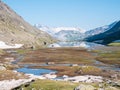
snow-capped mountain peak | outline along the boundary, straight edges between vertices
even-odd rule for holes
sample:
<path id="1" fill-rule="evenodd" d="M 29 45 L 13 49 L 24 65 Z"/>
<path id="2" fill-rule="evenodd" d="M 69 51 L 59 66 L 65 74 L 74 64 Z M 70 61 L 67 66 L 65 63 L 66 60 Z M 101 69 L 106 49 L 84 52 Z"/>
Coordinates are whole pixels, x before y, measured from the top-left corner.
<path id="1" fill-rule="evenodd" d="M 66 31 L 80 31 L 78 32 L 83 33 L 87 32 L 83 29 L 81 29 L 77 27 L 50 27 L 43 25 L 39 24 L 35 24 L 34 26 L 40 29 L 49 33 L 49 32 L 56 33 L 57 33 L 63 30 Z"/>
<path id="2" fill-rule="evenodd" d="M 39 29 L 44 31 L 48 33 L 52 36 L 62 41 L 71 41 L 72 39 L 72 41 L 76 40 L 81 39 L 81 34 L 84 34 L 85 32 L 85 30 L 75 27 L 50 27 L 38 24 L 35 24 L 37 25 L 33 25 L 38 28 L 39 28 Z"/>

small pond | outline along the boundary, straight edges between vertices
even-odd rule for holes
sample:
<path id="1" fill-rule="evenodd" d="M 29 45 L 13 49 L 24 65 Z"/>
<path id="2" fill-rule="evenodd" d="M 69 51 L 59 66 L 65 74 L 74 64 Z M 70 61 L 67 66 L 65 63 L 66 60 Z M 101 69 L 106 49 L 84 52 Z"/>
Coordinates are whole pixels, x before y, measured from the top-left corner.
<path id="1" fill-rule="evenodd" d="M 55 70 L 43 69 L 38 69 L 26 68 L 18 68 L 20 69 L 16 69 L 16 71 L 21 72 L 26 74 L 30 74 L 39 75 L 45 74 L 53 72 L 57 72 Z"/>

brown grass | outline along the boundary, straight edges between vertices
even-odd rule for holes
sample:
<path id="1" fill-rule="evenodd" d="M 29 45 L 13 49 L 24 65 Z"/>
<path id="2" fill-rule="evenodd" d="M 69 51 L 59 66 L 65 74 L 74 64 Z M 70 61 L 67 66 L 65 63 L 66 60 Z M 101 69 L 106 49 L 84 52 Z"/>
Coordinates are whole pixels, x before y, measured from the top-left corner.
<path id="1" fill-rule="evenodd" d="M 20 79 L 29 78 L 23 74 L 19 73 L 16 73 L 10 70 L 0 70 L 0 81 L 5 80 L 18 79 Z"/>
<path id="2" fill-rule="evenodd" d="M 104 63 L 116 65 L 116 64 L 119 65 L 120 65 L 120 51 L 112 51 L 110 52 L 100 53 L 98 57 L 96 59 Z"/>
<path id="3" fill-rule="evenodd" d="M 19 63 L 38 63 L 36 64 L 41 63 L 53 62 L 56 63 L 73 63 L 84 64 L 88 64 L 93 62 L 92 60 L 94 57 L 88 52 L 84 49 L 78 48 L 71 48 L 73 49 L 67 48 L 55 48 L 53 49 L 41 49 L 33 51 L 28 52 L 25 57 L 24 60 L 23 60 Z"/>

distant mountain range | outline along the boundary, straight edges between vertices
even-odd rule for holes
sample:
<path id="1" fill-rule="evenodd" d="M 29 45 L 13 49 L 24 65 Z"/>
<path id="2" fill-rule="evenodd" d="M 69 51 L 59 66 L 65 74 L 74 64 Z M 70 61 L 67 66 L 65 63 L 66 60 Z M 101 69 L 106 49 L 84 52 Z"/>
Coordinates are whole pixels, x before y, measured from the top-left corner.
<path id="1" fill-rule="evenodd" d="M 39 29 L 44 31 L 48 33 L 55 38 L 56 38 L 61 41 L 67 41 L 71 42 L 76 41 L 82 41 L 93 42 L 101 44 L 107 44 L 115 40 L 116 40 L 120 39 L 119 36 L 117 36 L 119 33 L 119 21 L 114 21 L 116 22 L 111 23 L 113 24 L 107 25 L 100 27 L 90 30 L 86 31 L 82 29 L 73 27 L 72 28 L 70 27 L 64 27 L 50 28 L 47 26 L 43 26 L 38 24 L 34 26 L 38 28 L 39 28 Z M 112 38 L 108 40 L 107 40 L 108 38 Z M 115 33 L 116 32 L 118 33 Z M 111 37 L 112 36 L 114 37 Z"/>
<path id="2" fill-rule="evenodd" d="M 46 45 L 48 44 L 53 42 L 51 41 L 55 40 L 48 34 L 47 33 L 40 30 L 32 26 L 28 23 L 25 21 L 24 20 L 21 16 L 17 15 L 17 13 L 15 12 L 8 6 L 0 0 L 0 41 L 3 41 L 4 42 L 12 45 L 17 43 L 22 44 L 24 44 L 24 47 L 30 47 L 34 46 L 38 47 L 45 46 L 46 43 Z"/>
<path id="3" fill-rule="evenodd" d="M 79 28 L 73 27 L 53 27 L 55 28 L 51 27 L 53 28 L 47 26 L 39 25 L 41 24 L 37 24 L 33 26 L 37 27 L 35 28 L 39 28 L 39 29 L 44 31 L 48 33 L 53 37 L 56 38 L 61 41 L 76 41 L 84 39 L 83 38 L 83 36 L 85 32 L 85 30 Z"/>

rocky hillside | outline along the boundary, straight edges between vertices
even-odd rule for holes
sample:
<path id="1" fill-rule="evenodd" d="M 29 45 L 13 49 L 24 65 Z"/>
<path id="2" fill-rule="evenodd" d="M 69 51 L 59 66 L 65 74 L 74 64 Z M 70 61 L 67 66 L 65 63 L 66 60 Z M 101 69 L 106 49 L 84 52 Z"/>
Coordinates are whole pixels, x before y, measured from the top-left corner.
<path id="1" fill-rule="evenodd" d="M 0 0 L 0 41 L 7 42 L 5 43 L 12 44 L 18 43 L 20 44 L 24 44 L 25 47 L 40 46 L 44 46 L 54 41 L 53 40 L 47 33 L 46 33 L 30 25 L 30 24 L 23 20 L 24 19 L 20 16 L 4 3 Z"/>
<path id="2" fill-rule="evenodd" d="M 91 30 L 86 31 L 85 33 L 85 37 L 89 37 L 100 34 L 101 33 L 103 33 L 107 31 L 113 27 L 115 25 L 117 25 L 115 24 L 119 21 L 116 21 L 112 23 L 111 24 L 102 26 Z"/>

